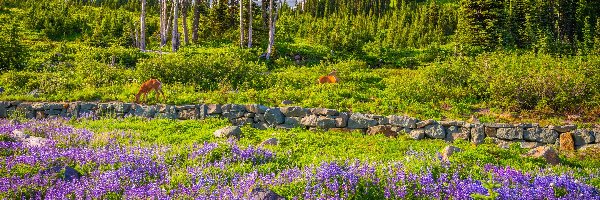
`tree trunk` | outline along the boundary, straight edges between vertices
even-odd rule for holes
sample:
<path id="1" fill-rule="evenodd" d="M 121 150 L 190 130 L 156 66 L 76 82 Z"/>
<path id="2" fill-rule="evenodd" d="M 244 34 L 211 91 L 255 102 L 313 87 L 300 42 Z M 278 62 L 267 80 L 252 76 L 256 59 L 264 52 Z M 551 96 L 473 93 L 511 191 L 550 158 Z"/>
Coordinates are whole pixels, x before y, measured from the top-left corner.
<path id="1" fill-rule="evenodd" d="M 243 15 L 243 0 L 238 0 L 239 2 L 239 18 L 240 36 L 240 47 L 243 47 L 244 45 L 244 32 Z"/>
<path id="2" fill-rule="evenodd" d="M 160 44 L 162 48 L 165 44 L 166 46 L 167 38 L 168 25 L 167 20 L 167 0 L 161 0 L 161 5 L 160 24 L 160 35 L 161 39 Z"/>
<path id="3" fill-rule="evenodd" d="M 189 43 L 187 20 L 187 16 L 188 12 L 187 13 L 189 6 L 189 0 L 182 0 L 181 11 L 182 9 L 182 22 L 184 37 L 184 41 L 185 45 L 188 45 Z"/>
<path id="4" fill-rule="evenodd" d="M 178 7 L 179 9 L 178 1 L 180 0 L 173 0 L 174 4 L 173 7 L 173 11 L 172 38 L 172 51 L 176 53 L 179 47 L 179 42 L 178 23 Z"/>
<path id="5" fill-rule="evenodd" d="M 140 34 L 140 49 L 141 51 L 145 51 L 146 49 L 146 44 L 145 39 L 146 41 L 145 33 L 146 29 L 145 24 L 145 20 L 146 4 L 146 0 L 141 0 L 141 14 L 140 21 L 141 25 Z"/>
<path id="6" fill-rule="evenodd" d="M 193 5 L 193 15 L 192 34 L 192 41 L 195 43 L 199 42 L 198 41 L 198 35 L 199 21 L 200 9 L 198 0 L 194 0 Z"/>
<path id="7" fill-rule="evenodd" d="M 248 31 L 248 48 L 251 48 L 252 46 L 252 26 L 253 20 L 252 7 L 253 1 L 251 0 L 249 0 L 249 14 L 248 21 L 249 26 Z"/>
<path id="8" fill-rule="evenodd" d="M 269 60 L 271 55 L 273 51 L 273 47 L 275 38 L 274 39 L 275 29 L 275 19 L 273 15 L 273 8 L 274 10 L 273 0 L 269 0 L 269 41 L 267 50 L 266 59 Z"/>
<path id="9" fill-rule="evenodd" d="M 260 0 L 262 1 L 261 6 L 262 13 L 263 25 L 263 29 L 267 29 L 267 28 L 269 21 L 267 14 L 267 0 Z"/>

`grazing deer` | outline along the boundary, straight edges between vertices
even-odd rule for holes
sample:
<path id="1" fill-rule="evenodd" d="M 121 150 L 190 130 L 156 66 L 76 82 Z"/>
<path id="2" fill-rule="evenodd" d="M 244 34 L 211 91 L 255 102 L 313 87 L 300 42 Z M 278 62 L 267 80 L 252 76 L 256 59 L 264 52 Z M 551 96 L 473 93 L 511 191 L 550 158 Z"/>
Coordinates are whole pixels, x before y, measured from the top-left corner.
<path id="1" fill-rule="evenodd" d="M 162 95 L 164 100 L 166 100 L 166 98 L 162 90 L 162 84 L 159 80 L 152 78 L 151 79 L 143 83 L 140 88 L 138 93 L 135 96 L 135 103 L 139 103 L 140 96 L 144 93 L 144 101 L 147 101 L 147 97 L 149 92 L 153 90 L 155 91 L 156 95 L 156 99 L 159 100 L 159 94 Z"/>
<path id="2" fill-rule="evenodd" d="M 334 69 L 333 71 L 328 74 L 329 75 L 319 77 L 318 82 L 319 84 L 328 83 L 338 83 L 339 81 L 336 75 L 337 75 L 337 71 Z"/>

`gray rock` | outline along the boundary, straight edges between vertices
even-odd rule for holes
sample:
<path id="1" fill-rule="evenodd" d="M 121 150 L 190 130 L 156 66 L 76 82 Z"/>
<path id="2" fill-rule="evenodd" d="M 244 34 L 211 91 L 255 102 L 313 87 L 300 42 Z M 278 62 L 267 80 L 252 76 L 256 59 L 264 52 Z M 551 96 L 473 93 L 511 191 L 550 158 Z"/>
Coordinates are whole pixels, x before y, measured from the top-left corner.
<path id="1" fill-rule="evenodd" d="M 252 124 L 252 127 L 260 130 L 265 130 L 271 127 L 268 124 L 260 122 L 259 122 L 257 123 Z"/>
<path id="2" fill-rule="evenodd" d="M 348 123 L 348 128 L 353 129 L 365 129 L 369 127 L 377 125 L 377 121 L 373 119 L 371 119 L 362 114 L 358 113 L 352 113 L 349 118 Z"/>
<path id="3" fill-rule="evenodd" d="M 324 117 L 319 117 L 317 120 L 317 126 L 318 128 L 327 129 L 332 128 L 336 128 L 336 123 L 335 119 Z"/>
<path id="4" fill-rule="evenodd" d="M 408 133 L 409 137 L 416 140 L 420 140 L 424 138 L 425 136 L 425 130 L 421 128 L 422 129 L 416 129 L 412 130 Z"/>
<path id="5" fill-rule="evenodd" d="M 600 128 L 596 128 L 592 131 L 594 132 L 595 143 L 600 144 Z"/>
<path id="6" fill-rule="evenodd" d="M 210 104 L 208 105 L 207 106 L 207 114 L 211 115 L 214 114 L 221 114 L 222 112 L 221 105 L 215 104 Z"/>
<path id="7" fill-rule="evenodd" d="M 298 127 L 298 126 L 286 124 L 279 124 L 274 127 L 277 129 L 292 129 Z"/>
<path id="8" fill-rule="evenodd" d="M 246 113 L 245 112 L 244 117 L 249 118 L 253 118 L 257 115 L 254 113 Z"/>
<path id="9" fill-rule="evenodd" d="M 221 138 L 236 137 L 240 137 L 242 132 L 239 126 L 229 126 L 215 131 L 213 134 L 216 137 Z"/>
<path id="10" fill-rule="evenodd" d="M 238 126 L 242 126 L 246 124 L 251 124 L 253 123 L 253 119 L 242 117 L 241 118 L 231 119 L 229 120 L 232 125 Z"/>
<path id="11" fill-rule="evenodd" d="M 437 122 L 436 121 L 432 119 L 427 119 L 429 120 L 421 121 L 416 123 L 416 128 L 423 128 L 423 127 L 435 124 L 437 124 Z"/>
<path id="12" fill-rule="evenodd" d="M 455 153 L 463 151 L 459 148 L 454 146 L 449 145 L 444 148 L 441 154 L 441 160 L 444 162 L 449 162 L 449 157 Z"/>
<path id="13" fill-rule="evenodd" d="M 314 115 L 310 115 L 303 118 L 302 118 L 300 123 L 305 126 L 311 127 L 315 127 L 317 126 L 318 116 Z"/>
<path id="14" fill-rule="evenodd" d="M 231 120 L 231 119 L 235 119 L 240 118 L 245 116 L 245 113 L 243 112 L 233 111 L 229 111 L 227 112 L 223 112 L 222 115 L 224 117 Z"/>
<path id="15" fill-rule="evenodd" d="M 463 139 L 461 140 L 469 141 L 470 136 L 470 132 L 471 132 L 470 128 L 455 126 L 451 126 L 446 129 L 446 141 L 450 141 L 450 142 L 454 141 L 458 139 Z"/>
<path id="16" fill-rule="evenodd" d="M 501 123 L 484 123 L 484 126 L 494 128 L 514 128 L 515 126 L 511 124 Z"/>
<path id="17" fill-rule="evenodd" d="M 539 142 L 547 144 L 554 144 L 558 138 L 559 137 L 559 133 L 557 131 L 550 129 L 535 127 L 531 127 L 533 128 L 528 128 L 524 130 L 523 134 L 523 138 L 527 141 L 535 142 Z"/>
<path id="18" fill-rule="evenodd" d="M 595 141 L 595 140 L 594 136 L 590 130 L 586 129 L 578 129 L 573 132 L 573 137 L 575 142 L 575 146 L 582 146 L 588 144 L 590 144 Z"/>
<path id="19" fill-rule="evenodd" d="M 571 125 L 555 126 L 552 125 L 548 126 L 548 128 L 556 131 L 560 133 L 569 132 L 574 130 L 578 128 L 577 127 L 576 125 Z"/>
<path id="20" fill-rule="evenodd" d="M 390 124 L 396 126 L 404 127 L 413 129 L 417 127 L 416 125 L 417 121 L 415 118 L 413 118 L 406 116 L 399 116 L 393 115 L 388 117 L 389 121 Z"/>
<path id="21" fill-rule="evenodd" d="M 428 137 L 438 139 L 444 139 L 446 136 L 446 134 L 443 126 L 438 124 L 435 124 L 431 125 L 425 126 L 425 135 Z"/>
<path id="22" fill-rule="evenodd" d="M 289 105 L 295 103 L 293 101 L 289 100 L 283 100 L 281 104 L 284 105 Z"/>
<path id="23" fill-rule="evenodd" d="M 267 109 L 267 111 L 265 113 L 264 118 L 266 123 L 274 125 L 281 124 L 284 122 L 285 118 L 285 117 L 279 108 L 270 108 L 272 109 Z"/>
<path id="24" fill-rule="evenodd" d="M 520 143 L 520 147 L 526 149 L 532 149 L 540 146 L 544 146 L 544 144 L 543 143 L 535 142 L 530 142 L 520 141 L 522 142 L 518 142 Z"/>
<path id="25" fill-rule="evenodd" d="M 245 113 L 246 111 L 246 107 L 243 105 L 235 104 L 231 104 L 230 109 L 227 111 L 232 112 L 238 112 Z"/>
<path id="26" fill-rule="evenodd" d="M 132 104 L 130 103 L 116 103 L 114 106 L 116 112 L 121 113 L 128 113 L 132 107 Z M 70 106 L 69 104 L 69 109 L 72 109 L 72 107 L 77 107 L 80 105 L 76 104 L 71 104 Z"/>
<path id="27" fill-rule="evenodd" d="M 224 104 L 226 105 L 221 105 L 221 109 L 223 113 L 225 112 L 229 112 L 232 106 L 232 104 Z"/>
<path id="28" fill-rule="evenodd" d="M 336 127 L 341 128 L 346 127 L 347 125 L 348 120 L 349 116 L 348 113 L 344 112 L 340 113 L 339 114 L 335 119 L 336 123 Z"/>
<path id="29" fill-rule="evenodd" d="M 457 126 L 461 127 L 465 125 L 465 122 L 459 121 L 441 121 L 438 123 L 444 126 Z"/>
<path id="30" fill-rule="evenodd" d="M 298 117 L 286 117 L 284 123 L 284 124 L 289 125 L 296 126 L 300 126 L 301 124 L 301 122 L 302 118 Z"/>
<path id="31" fill-rule="evenodd" d="M 263 114 L 265 113 L 268 108 L 269 110 L 269 108 L 263 105 L 255 104 L 249 104 L 251 105 L 246 105 L 246 109 L 249 113 L 250 112 L 258 114 Z"/>
<path id="32" fill-rule="evenodd" d="M 208 115 L 208 110 L 206 105 L 204 104 L 198 104 L 200 105 L 195 105 L 197 117 L 199 119 L 203 119 L 207 117 Z"/>
<path id="33" fill-rule="evenodd" d="M 531 157 L 544 159 L 548 164 L 555 165 L 559 164 L 560 162 L 559 158 L 557 153 L 553 148 L 545 146 L 541 146 L 533 149 L 529 151 L 526 155 Z"/>
<path id="34" fill-rule="evenodd" d="M 270 190 L 261 188 L 254 188 L 248 196 L 249 200 L 285 200 L 285 198 L 281 196 Z"/>
<path id="35" fill-rule="evenodd" d="M 2 106 L 0 106 L 0 118 L 7 118 L 8 116 L 7 108 Z"/>
<path id="36" fill-rule="evenodd" d="M 80 110 L 84 111 L 95 110 L 98 108 L 97 104 L 95 103 L 81 103 L 80 106 Z"/>
<path id="37" fill-rule="evenodd" d="M 339 114 L 340 113 L 336 110 L 324 108 L 315 108 L 312 110 L 312 114 L 317 115 L 325 115 L 334 116 Z"/>
<path id="38" fill-rule="evenodd" d="M 485 136 L 484 127 L 481 125 L 476 125 L 471 128 L 471 142 L 474 144 L 480 144 L 484 143 Z"/>
<path id="39" fill-rule="evenodd" d="M 297 106 L 294 106 L 290 107 L 284 107 L 280 108 L 281 112 L 287 117 L 303 117 L 307 115 L 307 110 L 303 108 Z"/>
<path id="40" fill-rule="evenodd" d="M 273 145 L 278 145 L 279 142 L 277 138 L 270 138 L 266 140 L 261 143 L 260 146 Z"/>
<path id="41" fill-rule="evenodd" d="M 137 104 L 135 105 L 134 106 L 134 115 L 142 117 L 145 117 L 150 118 L 155 116 L 157 110 L 155 106 L 144 106 Z"/>
<path id="42" fill-rule="evenodd" d="M 509 140 L 519 140 L 523 139 L 523 129 L 519 128 L 498 128 L 497 130 L 496 137 L 500 139 Z"/>
<path id="43" fill-rule="evenodd" d="M 265 122 L 264 118 L 264 114 L 256 114 L 254 118 L 254 122 Z"/>

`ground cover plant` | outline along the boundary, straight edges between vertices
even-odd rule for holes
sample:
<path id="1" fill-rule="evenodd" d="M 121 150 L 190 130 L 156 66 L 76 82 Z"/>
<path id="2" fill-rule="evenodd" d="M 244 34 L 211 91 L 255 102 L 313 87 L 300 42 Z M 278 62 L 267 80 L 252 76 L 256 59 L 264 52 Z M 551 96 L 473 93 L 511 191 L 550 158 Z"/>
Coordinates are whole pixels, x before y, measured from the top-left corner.
<path id="1" fill-rule="evenodd" d="M 315 132 L 300 129 L 286 130 L 257 130 L 244 126 L 241 139 L 214 138 L 211 132 L 227 124 L 226 120 L 215 119 L 182 121 L 160 119 L 127 118 L 123 119 L 52 119 L 24 121 L 1 120 L 1 124 L 0 195 L 4 198 L 61 199 L 67 198 L 138 199 L 154 198 L 165 199 L 247 199 L 256 188 L 269 189 L 289 199 L 378 199 L 382 198 L 443 199 L 495 198 L 500 199 L 596 199 L 600 196 L 599 159 L 583 159 L 561 156 L 562 165 L 551 167 L 540 160 L 519 156 L 524 150 L 515 146 L 508 149 L 502 149 L 492 144 L 474 146 L 462 141 L 454 142 L 465 151 L 452 155 L 450 162 L 439 161 L 439 151 L 446 143 L 434 140 L 416 141 L 402 137 L 366 136 L 361 133 Z M 45 145 L 33 146 L 11 139 L 14 130 L 49 139 Z M 278 145 L 259 145 L 261 141 L 273 137 L 280 141 Z M 75 176 L 65 166 L 76 170 L 79 175 Z"/>

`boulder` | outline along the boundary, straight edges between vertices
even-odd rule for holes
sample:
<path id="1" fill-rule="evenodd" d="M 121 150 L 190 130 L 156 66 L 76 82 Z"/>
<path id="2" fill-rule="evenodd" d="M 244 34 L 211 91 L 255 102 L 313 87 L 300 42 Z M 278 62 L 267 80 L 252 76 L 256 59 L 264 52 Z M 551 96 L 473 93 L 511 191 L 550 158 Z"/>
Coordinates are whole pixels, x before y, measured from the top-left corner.
<path id="1" fill-rule="evenodd" d="M 557 132 L 561 133 L 570 132 L 577 129 L 577 126 L 575 125 L 571 125 L 555 126 L 552 125 L 548 126 L 548 129 L 555 130 Z"/>
<path id="2" fill-rule="evenodd" d="M 444 139 L 446 136 L 445 130 L 443 126 L 438 124 L 432 124 L 434 125 L 429 125 L 424 128 L 425 130 L 425 135 L 428 137 L 438 139 Z"/>
<path id="3" fill-rule="evenodd" d="M 336 125 L 337 128 L 342 128 L 347 126 L 348 118 L 349 118 L 348 113 L 344 112 L 340 113 L 339 114 L 339 115 L 335 117 Z"/>
<path id="4" fill-rule="evenodd" d="M 415 118 L 413 118 L 406 116 L 401 116 L 391 115 L 393 116 L 388 116 L 389 125 L 390 124 L 396 126 L 404 127 L 413 129 L 417 127 L 416 125 L 417 121 Z"/>
<path id="5" fill-rule="evenodd" d="M 317 126 L 318 116 L 314 115 L 308 115 L 310 116 L 303 117 L 300 121 L 301 124 L 305 126 L 311 127 L 315 127 Z"/>
<path id="6" fill-rule="evenodd" d="M 285 200 L 285 198 L 281 196 L 270 190 L 261 188 L 254 188 L 251 192 L 248 197 L 249 200 Z"/>
<path id="7" fill-rule="evenodd" d="M 441 158 L 443 162 L 449 162 L 449 157 L 455 153 L 458 152 L 463 151 L 459 148 L 454 146 L 449 145 L 444 148 L 441 154 Z"/>
<path id="8" fill-rule="evenodd" d="M 573 132 L 573 137 L 575 142 L 575 146 L 582 146 L 594 142 L 595 140 L 594 136 L 590 130 L 586 129 L 578 129 Z"/>
<path id="9" fill-rule="evenodd" d="M 541 146 L 533 149 L 529 151 L 526 155 L 531 157 L 544 159 L 546 162 L 552 165 L 556 165 L 560 163 L 560 161 L 557 153 L 553 148 L 546 146 Z"/>
<path id="10" fill-rule="evenodd" d="M 383 125 L 379 125 L 377 126 L 373 126 L 368 128 L 367 133 L 369 135 L 383 134 L 384 135 L 387 137 L 395 137 L 399 134 L 397 132 L 393 131 L 391 126 Z"/>
<path id="11" fill-rule="evenodd" d="M 513 128 L 514 126 L 515 125 L 503 123 L 484 123 L 484 126 L 494 128 Z"/>
<path id="12" fill-rule="evenodd" d="M 425 135 L 425 129 L 421 129 L 423 128 L 419 129 L 415 129 L 411 130 L 408 134 L 410 138 L 417 140 L 419 140 L 424 139 Z"/>
<path id="13" fill-rule="evenodd" d="M 210 104 L 208 105 L 207 106 L 207 114 L 211 115 L 214 114 L 221 114 L 222 112 L 221 105 L 214 104 Z"/>
<path id="14" fill-rule="evenodd" d="M 279 142 L 277 138 L 270 138 L 262 142 L 259 146 L 272 145 L 278 145 Z"/>
<path id="15" fill-rule="evenodd" d="M 452 142 L 458 139 L 460 139 L 468 141 L 470 137 L 470 128 L 454 126 L 451 126 L 446 128 L 446 141 Z"/>
<path id="16" fill-rule="evenodd" d="M 519 140 L 523 139 L 523 129 L 521 128 L 498 128 L 497 130 L 496 137 L 500 139 L 509 140 Z"/>
<path id="17" fill-rule="evenodd" d="M 295 103 L 293 101 L 289 100 L 284 100 L 280 103 L 283 105 L 289 105 Z"/>
<path id="18" fill-rule="evenodd" d="M 575 149 L 575 143 L 573 138 L 573 134 L 569 132 L 564 133 L 560 134 L 559 143 L 559 147 L 560 151 L 574 151 Z"/>
<path id="19" fill-rule="evenodd" d="M 252 127 L 260 130 L 265 130 L 269 128 L 270 126 L 268 124 L 261 122 L 256 123 L 252 124 Z"/>
<path id="20" fill-rule="evenodd" d="M 297 106 L 294 106 L 290 107 L 284 107 L 280 108 L 281 112 L 287 117 L 303 117 L 307 115 L 307 110 L 303 108 Z"/>
<path id="21" fill-rule="evenodd" d="M 323 108 L 315 108 L 313 109 L 312 110 L 312 114 L 317 115 L 325 115 L 334 116 L 339 114 L 339 112 L 335 110 L 331 109 Z"/>
<path id="22" fill-rule="evenodd" d="M 18 141 L 23 141 L 31 136 L 29 136 L 29 135 L 20 130 L 14 130 L 12 131 L 10 136 L 14 139 Z"/>
<path id="23" fill-rule="evenodd" d="M 7 118 L 8 116 L 7 108 L 3 106 L 0 106 L 0 118 Z"/>
<path id="24" fill-rule="evenodd" d="M 480 144 L 484 143 L 485 135 L 486 137 L 484 130 L 484 126 L 480 125 L 476 125 L 471 128 L 471 142 L 474 144 Z"/>
<path id="25" fill-rule="evenodd" d="M 41 147 L 46 145 L 50 143 L 51 141 L 48 139 L 40 137 L 31 136 L 26 138 L 23 141 L 23 145 L 29 147 Z"/>
<path id="26" fill-rule="evenodd" d="M 330 118 L 326 117 L 319 117 L 317 120 L 317 126 L 318 128 L 327 129 L 332 128 L 336 128 L 336 123 L 335 119 Z"/>
<path id="27" fill-rule="evenodd" d="M 523 134 L 523 138 L 527 141 L 535 142 L 539 142 L 547 144 L 554 144 L 558 138 L 559 136 L 558 132 L 554 130 L 545 128 L 533 127 L 532 128 L 528 128 L 524 130 Z"/>
<path id="28" fill-rule="evenodd" d="M 272 108 L 266 110 L 264 117 L 266 123 L 274 125 L 281 124 L 284 122 L 285 118 L 285 117 L 279 108 Z"/>
<path id="29" fill-rule="evenodd" d="M 461 121 L 440 121 L 439 124 L 441 124 L 441 125 L 449 127 L 450 126 L 456 126 L 463 127 L 465 124 L 465 122 Z"/>
<path id="30" fill-rule="evenodd" d="M 415 124 L 416 128 L 424 128 L 426 126 L 438 123 L 436 121 L 432 119 L 428 119 L 428 120 L 418 122 Z"/>
<path id="31" fill-rule="evenodd" d="M 377 125 L 377 121 L 373 119 L 369 118 L 362 114 L 358 113 L 352 113 L 349 118 L 348 123 L 348 128 L 353 129 L 366 129 L 369 127 Z"/>
<path id="32" fill-rule="evenodd" d="M 302 118 L 298 117 L 286 117 L 284 123 L 284 124 L 289 125 L 296 127 L 301 125 L 301 122 Z"/>
<path id="33" fill-rule="evenodd" d="M 251 105 L 246 105 L 245 107 L 247 111 L 252 113 L 259 114 L 264 114 L 268 108 L 269 107 L 263 106 L 265 105 L 253 104 L 249 104 Z"/>
<path id="34" fill-rule="evenodd" d="M 593 130 L 595 141 L 594 143 L 600 144 L 600 128 L 596 128 Z"/>
<path id="35" fill-rule="evenodd" d="M 216 137 L 221 138 L 236 137 L 240 137 L 242 132 L 239 126 L 229 126 L 215 131 L 213 134 Z"/>
<path id="36" fill-rule="evenodd" d="M 242 126 L 247 124 L 251 124 L 253 123 L 253 119 L 244 117 L 240 117 L 242 118 L 231 119 L 229 120 L 232 125 L 238 126 Z"/>
<path id="37" fill-rule="evenodd" d="M 484 132 L 487 138 L 488 137 L 496 137 L 497 131 L 497 129 L 492 127 L 484 126 Z"/>

